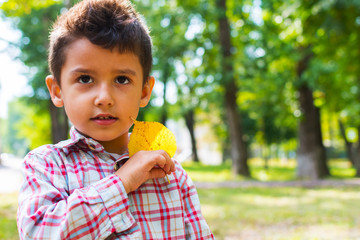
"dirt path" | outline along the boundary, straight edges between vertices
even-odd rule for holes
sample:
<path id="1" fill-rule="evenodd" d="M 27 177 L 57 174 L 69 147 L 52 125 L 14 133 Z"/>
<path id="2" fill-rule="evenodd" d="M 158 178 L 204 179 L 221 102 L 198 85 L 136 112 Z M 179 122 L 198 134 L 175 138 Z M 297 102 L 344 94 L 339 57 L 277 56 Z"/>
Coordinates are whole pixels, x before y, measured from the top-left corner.
<path id="1" fill-rule="evenodd" d="M 18 158 L 15 158 L 8 156 L 2 158 L 2 163 L 0 166 L 0 194 L 7 193 L 11 193 L 18 192 L 20 188 L 23 179 L 21 171 L 21 165 L 22 159 Z"/>

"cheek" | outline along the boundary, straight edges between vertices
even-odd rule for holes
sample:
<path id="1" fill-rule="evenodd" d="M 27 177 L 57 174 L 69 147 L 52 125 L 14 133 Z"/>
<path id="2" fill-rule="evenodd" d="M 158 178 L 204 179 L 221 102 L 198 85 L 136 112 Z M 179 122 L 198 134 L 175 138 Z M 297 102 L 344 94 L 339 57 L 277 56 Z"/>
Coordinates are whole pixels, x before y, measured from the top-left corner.
<path id="1" fill-rule="evenodd" d="M 91 103 L 93 103 L 90 92 L 89 93 L 83 92 L 72 91 L 63 96 L 64 104 L 76 108 L 81 111 L 83 107 L 84 107 L 90 104 Z"/>
<path id="2" fill-rule="evenodd" d="M 128 105 L 128 107 L 138 107 L 141 103 L 141 93 L 138 91 L 133 91 L 130 93 L 122 95 L 120 101 L 120 102 L 124 103 L 121 105 Z"/>
<path id="3" fill-rule="evenodd" d="M 74 109 L 71 105 L 69 106 L 70 105 L 65 105 L 64 108 L 65 111 L 67 116 L 72 123 L 76 122 L 77 118 L 77 114 L 75 113 L 77 113 L 76 108 L 74 111 Z"/>
<path id="4" fill-rule="evenodd" d="M 129 115 L 129 117 L 136 118 L 136 117 L 138 114 L 139 110 L 141 106 L 141 100 L 137 98 L 129 98 L 133 101 L 128 101 L 124 102 L 120 108 L 122 108 L 121 111 L 125 114 Z"/>
<path id="5" fill-rule="evenodd" d="M 88 113 L 89 105 L 85 97 L 73 94 L 69 94 L 63 97 L 64 104 L 64 107 L 65 111 L 71 122 L 72 122 L 76 121 L 79 117 L 84 116 L 86 116 L 87 111 Z M 76 96 L 77 97 L 72 97 L 72 96 Z"/>

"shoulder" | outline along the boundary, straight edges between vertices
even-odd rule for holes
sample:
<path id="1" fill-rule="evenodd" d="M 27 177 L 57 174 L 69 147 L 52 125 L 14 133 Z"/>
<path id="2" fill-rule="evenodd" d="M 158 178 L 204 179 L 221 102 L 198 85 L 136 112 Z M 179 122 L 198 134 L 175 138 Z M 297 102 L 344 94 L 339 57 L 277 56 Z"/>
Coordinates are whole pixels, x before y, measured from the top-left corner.
<path id="1" fill-rule="evenodd" d="M 181 164 L 181 163 L 175 160 L 174 159 L 176 171 L 175 172 L 177 180 L 180 186 L 180 188 L 193 188 L 195 187 L 193 182 L 192 181 L 190 177 L 186 171 Z"/>
<path id="2" fill-rule="evenodd" d="M 31 162 L 36 159 L 36 160 L 41 162 L 41 160 L 45 161 L 48 159 L 52 159 L 52 161 L 56 160 L 57 159 L 62 159 L 69 151 L 69 147 L 73 146 L 72 145 L 71 142 L 72 142 L 69 138 L 69 140 L 62 141 L 56 144 L 49 144 L 43 145 L 32 150 L 24 157 L 25 162 Z"/>
<path id="3" fill-rule="evenodd" d="M 175 165 L 176 172 L 175 170 L 175 172 L 178 178 L 181 177 L 188 177 L 186 172 L 184 168 L 182 167 L 181 163 L 174 159 L 173 158 Z"/>

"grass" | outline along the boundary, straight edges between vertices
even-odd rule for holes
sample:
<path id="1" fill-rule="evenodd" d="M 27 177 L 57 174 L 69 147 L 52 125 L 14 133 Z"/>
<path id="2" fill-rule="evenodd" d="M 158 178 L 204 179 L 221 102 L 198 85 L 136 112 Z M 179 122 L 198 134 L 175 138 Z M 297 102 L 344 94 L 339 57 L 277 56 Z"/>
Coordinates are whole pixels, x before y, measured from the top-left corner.
<path id="1" fill-rule="evenodd" d="M 360 187 L 346 188 L 315 188 L 311 189 L 301 188 L 259 188 L 231 189 L 227 188 L 215 189 L 198 189 L 204 216 L 217 239 L 308 239 L 360 239 L 360 209 L 358 205 L 360 198 Z M 268 161 L 266 169 L 264 160 L 258 159 L 251 159 L 249 163 L 252 178 L 261 181 L 285 181 L 296 180 L 296 160 L 286 160 L 272 159 Z M 231 173 L 231 165 L 227 163 L 220 166 L 209 166 L 191 163 L 184 163 L 183 166 L 194 181 L 207 181 L 211 182 L 232 181 L 241 181 L 246 179 L 242 177 L 234 177 Z M 353 178 L 356 172 L 349 162 L 343 159 L 333 159 L 328 162 L 330 170 L 330 179 L 340 179 Z"/>
<path id="2" fill-rule="evenodd" d="M 334 177 L 332 178 L 341 178 L 339 179 L 346 178 L 350 178 L 355 176 L 356 172 L 355 168 L 353 168 L 350 162 L 346 160 L 342 159 L 333 159 L 329 161 L 330 170 L 330 174 Z"/>
<path id="3" fill-rule="evenodd" d="M 293 188 L 274 188 L 216 189 L 209 190 L 201 189 L 198 190 L 202 206 L 202 212 L 214 234 L 217 239 L 295 239 L 340 239 L 344 240 L 349 239 L 360 239 L 360 208 L 357 206 L 360 199 L 360 187 L 358 188 L 349 188 L 341 189 L 337 188 L 315 189 Z"/>
<path id="4" fill-rule="evenodd" d="M 17 194 L 13 193 L 15 194 L 1 194 L 0 197 L 0 239 L 4 239 L 8 240 L 19 239 L 17 231 L 16 219 L 17 203 Z"/>
<path id="5" fill-rule="evenodd" d="M 255 158 L 249 160 L 249 166 L 252 178 L 255 180 L 264 181 L 285 181 L 296 180 L 296 162 L 293 158 L 289 160 L 273 159 L 268 160 L 268 168 L 265 167 L 265 162 L 261 159 Z M 245 178 L 240 176 L 233 176 L 231 170 L 231 163 L 226 163 L 219 166 L 204 165 L 200 163 L 185 162 L 181 164 L 194 181 L 216 182 L 229 181 L 238 181 L 245 180 Z M 356 171 L 351 165 L 349 161 L 342 159 L 331 159 L 328 163 L 330 169 L 331 179 L 337 179 L 354 178 Z"/>

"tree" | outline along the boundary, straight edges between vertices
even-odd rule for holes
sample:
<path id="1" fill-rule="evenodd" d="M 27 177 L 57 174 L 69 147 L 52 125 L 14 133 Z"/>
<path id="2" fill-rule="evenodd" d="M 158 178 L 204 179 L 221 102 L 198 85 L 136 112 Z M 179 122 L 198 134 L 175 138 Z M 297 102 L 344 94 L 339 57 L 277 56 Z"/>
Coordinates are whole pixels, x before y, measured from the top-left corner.
<path id="1" fill-rule="evenodd" d="M 322 139 L 320 115 L 320 109 L 314 105 L 313 91 L 309 86 L 307 82 L 302 82 L 298 88 L 300 108 L 302 115 L 299 125 L 299 147 L 297 155 L 298 166 L 297 171 L 297 176 L 300 178 L 318 179 L 329 175 L 329 171 L 326 164 L 326 154 Z M 301 80 L 310 63 L 312 57 L 312 53 L 305 50 L 304 56 L 299 60 L 297 67 L 297 77 Z"/>
<path id="2" fill-rule="evenodd" d="M 325 13 L 317 10 L 320 6 L 316 2 L 310 1 L 305 1 L 295 0 L 288 2 L 264 1 L 264 7 L 268 13 L 273 11 L 273 15 L 264 20 L 277 29 L 278 29 L 279 39 L 284 47 L 282 53 L 287 55 L 289 61 L 293 62 L 292 67 L 293 74 L 290 79 L 284 81 L 284 83 L 291 80 L 294 87 L 297 91 L 298 95 L 298 105 L 300 109 L 298 131 L 298 146 L 297 159 L 298 163 L 297 176 L 302 179 L 315 179 L 322 178 L 328 175 L 329 171 L 326 162 L 326 156 L 322 138 L 321 128 L 320 109 L 315 105 L 314 100 L 313 92 L 320 88 L 319 85 L 317 75 L 312 75 L 311 72 L 314 68 L 313 62 L 318 56 L 314 54 L 313 48 L 319 45 L 322 39 L 316 33 L 317 29 L 322 26 Z M 321 72 L 321 69 L 316 70 Z"/>
<path id="3" fill-rule="evenodd" d="M 51 143 L 51 135 L 48 130 L 50 126 L 50 121 L 49 116 L 45 111 L 41 114 L 37 111 L 38 105 L 29 104 L 27 98 L 16 98 L 9 103 L 8 113 L 8 117 L 5 128 L 3 128 L 2 136 L 6 140 L 3 147 L 6 149 L 6 152 L 12 153 L 18 156 L 23 157 L 28 151 L 42 145 Z M 38 129 L 35 132 L 34 129 Z"/>
<path id="4" fill-rule="evenodd" d="M 159 120 L 165 123 L 167 118 L 178 119 L 183 118 L 189 131 L 192 147 L 193 161 L 200 161 L 197 152 L 195 132 L 196 116 L 199 109 L 199 104 L 203 101 L 204 95 L 195 93 L 204 86 L 205 73 L 203 68 L 194 62 L 202 62 L 202 56 L 204 53 L 202 27 L 204 19 L 202 15 L 203 11 L 202 7 L 207 3 L 177 1 L 176 0 L 163 2 L 155 1 L 151 1 L 147 3 L 142 2 L 137 4 L 137 9 L 144 14 L 150 27 L 154 45 L 154 62 L 153 73 L 162 83 L 163 88 L 162 95 L 162 103 Z M 168 90 L 169 85 L 177 89 L 172 96 L 172 104 L 168 99 L 169 95 Z M 192 31 L 195 27 L 199 31 Z"/>
<path id="5" fill-rule="evenodd" d="M 360 43 L 360 4 L 356 1 L 342 1 L 338 0 L 329 5 L 325 5 L 328 16 L 323 27 L 323 34 L 327 36 L 327 41 L 331 47 L 318 49 L 322 56 L 322 64 L 326 65 L 329 70 L 328 73 L 332 80 L 332 85 L 323 80 L 323 86 L 327 89 L 327 93 L 325 99 L 329 109 L 337 115 L 340 127 L 341 134 L 345 144 L 345 148 L 349 158 L 356 170 L 356 175 L 360 177 L 360 141 L 358 136 L 357 139 L 350 139 L 346 133 L 348 128 L 353 128 L 359 137 L 360 131 L 360 122 L 358 117 L 360 113 L 360 90 L 359 92 L 360 84 L 360 51 L 358 47 Z"/>
<path id="6" fill-rule="evenodd" d="M 227 119 L 229 125 L 231 148 L 231 153 L 233 165 L 233 170 L 235 174 L 240 174 L 244 176 L 250 176 L 250 174 L 247 163 L 247 148 L 246 143 L 243 138 L 244 134 L 243 132 L 242 119 L 238 111 L 237 101 L 238 87 L 234 78 L 233 62 L 234 60 L 231 51 L 232 47 L 229 21 L 226 14 L 227 9 L 226 0 L 217 0 L 216 5 L 218 9 L 218 24 L 221 49 L 221 62 L 222 74 L 225 91 L 225 108 Z"/>
<path id="7" fill-rule="evenodd" d="M 49 74 L 47 63 L 48 35 L 52 23 L 63 8 L 72 5 L 74 1 L 67 1 L 65 6 L 59 1 L 52 0 L 42 1 L 36 1 L 28 0 L 19 5 L 18 1 L 10 0 L 2 4 L 1 7 L 7 17 L 13 18 L 16 26 L 22 33 L 22 37 L 19 46 L 21 52 L 20 59 L 30 68 L 32 73 L 29 82 L 33 89 L 34 94 L 28 101 L 41 107 L 37 108 L 38 113 L 41 114 L 45 112 L 49 112 L 51 119 L 51 123 L 52 142 L 55 143 L 68 138 L 68 121 L 63 109 L 57 108 L 52 104 L 44 82 L 45 77 Z"/>

